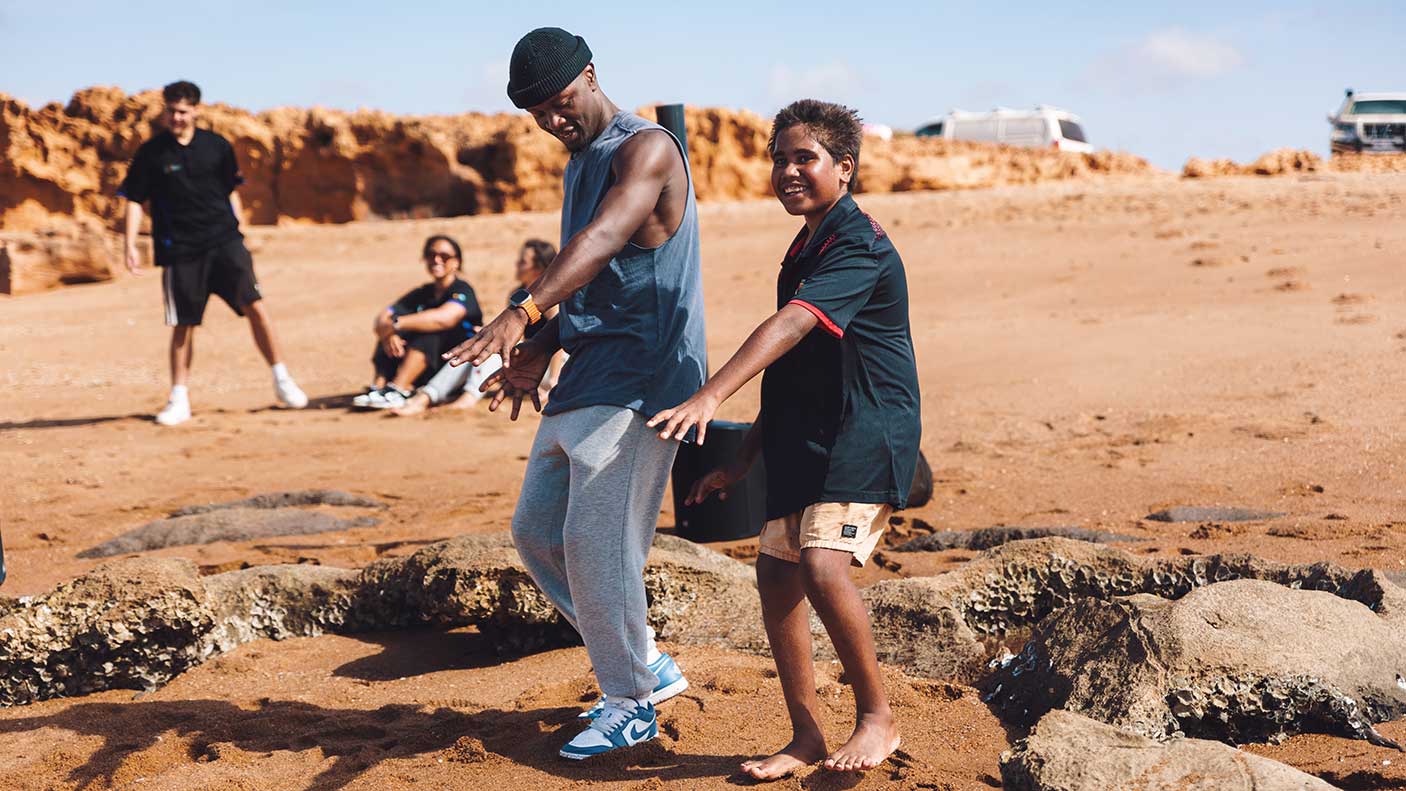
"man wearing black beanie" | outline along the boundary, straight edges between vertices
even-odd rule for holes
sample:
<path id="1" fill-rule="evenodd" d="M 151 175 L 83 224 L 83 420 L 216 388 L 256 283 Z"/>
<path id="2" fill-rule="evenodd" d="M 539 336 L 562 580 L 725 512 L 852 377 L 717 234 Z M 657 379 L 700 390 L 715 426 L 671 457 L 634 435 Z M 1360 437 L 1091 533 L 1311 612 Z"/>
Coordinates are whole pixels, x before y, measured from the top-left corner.
<path id="1" fill-rule="evenodd" d="M 570 355 L 546 406 L 530 456 L 513 523 L 514 542 L 534 580 L 582 636 L 604 697 L 584 716 L 591 724 L 560 750 L 563 757 L 581 759 L 654 738 L 659 730 L 653 704 L 681 692 L 688 685 L 672 658 L 657 651 L 648 625 L 642 573 L 677 446 L 646 426 L 647 417 L 685 400 L 701 386 L 707 375 L 697 212 L 686 152 L 667 129 L 618 108 L 601 90 L 586 40 L 558 28 L 540 28 L 521 38 L 511 56 L 508 97 L 572 152 L 564 177 L 560 252 L 537 282 L 513 295 L 510 308 L 445 357 L 453 364 L 481 364 L 497 353 L 507 362 L 481 389 L 503 384 L 490 409 L 510 396 L 515 420 L 525 396 L 541 411 L 536 389 L 555 351 L 565 349 Z M 529 341 L 519 343 L 528 324 L 543 324 Z M 543 321 L 542 312 L 560 304 L 557 318 Z"/>

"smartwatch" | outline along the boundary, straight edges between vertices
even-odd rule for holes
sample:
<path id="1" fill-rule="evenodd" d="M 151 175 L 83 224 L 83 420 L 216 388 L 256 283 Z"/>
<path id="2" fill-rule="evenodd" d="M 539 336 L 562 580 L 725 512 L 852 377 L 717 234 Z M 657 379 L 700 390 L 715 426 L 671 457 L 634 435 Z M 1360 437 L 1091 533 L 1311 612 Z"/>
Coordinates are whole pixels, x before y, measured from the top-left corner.
<path id="1" fill-rule="evenodd" d="M 519 288 L 509 297 L 508 304 L 510 308 L 520 308 L 526 313 L 529 325 L 535 324 L 542 319 L 542 313 L 535 304 L 529 291 L 525 288 Z"/>

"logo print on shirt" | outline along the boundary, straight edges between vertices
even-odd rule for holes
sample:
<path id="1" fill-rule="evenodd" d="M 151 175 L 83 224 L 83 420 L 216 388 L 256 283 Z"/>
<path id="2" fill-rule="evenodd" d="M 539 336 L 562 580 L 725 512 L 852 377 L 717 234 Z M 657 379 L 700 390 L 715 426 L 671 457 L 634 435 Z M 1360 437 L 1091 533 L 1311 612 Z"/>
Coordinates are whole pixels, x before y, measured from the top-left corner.
<path id="1" fill-rule="evenodd" d="M 844 539 L 852 539 L 857 537 L 858 527 L 852 524 L 846 524 L 842 526 L 841 534 Z"/>

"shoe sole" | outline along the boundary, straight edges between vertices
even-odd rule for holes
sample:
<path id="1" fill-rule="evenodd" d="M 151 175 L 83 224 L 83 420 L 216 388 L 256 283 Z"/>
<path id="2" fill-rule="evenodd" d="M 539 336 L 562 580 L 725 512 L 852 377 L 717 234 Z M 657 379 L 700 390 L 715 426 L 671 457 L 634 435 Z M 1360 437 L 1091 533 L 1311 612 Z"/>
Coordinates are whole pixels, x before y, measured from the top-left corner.
<path id="1" fill-rule="evenodd" d="M 649 696 L 648 701 L 651 704 L 656 705 L 673 697 L 683 692 L 689 687 L 689 683 L 686 677 L 680 677 L 678 680 L 662 688 L 655 691 Z"/>
<path id="2" fill-rule="evenodd" d="M 564 750 L 559 751 L 558 755 L 563 758 L 576 761 L 580 761 L 600 756 L 621 749 L 627 749 L 655 739 L 659 736 L 657 732 L 655 734 L 636 742 L 632 745 L 626 745 L 622 747 L 617 747 L 598 753 L 586 755 L 571 753 Z"/>

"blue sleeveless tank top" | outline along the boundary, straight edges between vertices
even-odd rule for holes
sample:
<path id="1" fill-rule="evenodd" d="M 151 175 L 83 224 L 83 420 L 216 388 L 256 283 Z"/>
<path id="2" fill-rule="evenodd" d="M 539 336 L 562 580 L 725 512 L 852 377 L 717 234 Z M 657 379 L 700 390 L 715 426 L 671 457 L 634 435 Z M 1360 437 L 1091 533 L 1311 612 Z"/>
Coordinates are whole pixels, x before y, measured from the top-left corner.
<path id="1" fill-rule="evenodd" d="M 658 410 L 678 405 L 699 389 L 707 376 L 706 353 L 697 210 L 686 152 L 684 162 L 689 181 L 685 212 L 679 227 L 665 243 L 650 250 L 628 243 L 591 282 L 562 303 L 558 318 L 561 344 L 570 356 L 544 410 L 547 416 L 587 406 L 611 405 L 632 409 L 651 417 Z M 614 154 L 632 136 L 644 130 L 667 130 L 634 114 L 621 111 L 586 149 L 573 154 L 565 170 L 561 230 L 561 247 L 591 222 L 613 181 L 611 165 Z"/>

